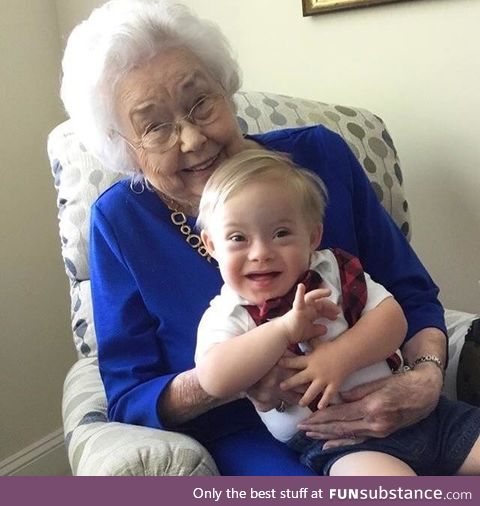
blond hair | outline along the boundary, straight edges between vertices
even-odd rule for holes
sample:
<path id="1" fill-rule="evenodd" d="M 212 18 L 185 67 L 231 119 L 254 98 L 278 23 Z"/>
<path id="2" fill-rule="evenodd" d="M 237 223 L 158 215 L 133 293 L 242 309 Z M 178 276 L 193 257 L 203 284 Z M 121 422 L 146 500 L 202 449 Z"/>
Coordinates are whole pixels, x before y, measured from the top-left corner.
<path id="1" fill-rule="evenodd" d="M 322 224 L 324 217 L 327 200 L 327 190 L 322 180 L 317 175 L 310 171 L 299 167 L 286 156 L 279 153 L 263 149 L 247 149 L 230 158 L 220 165 L 209 179 L 202 194 L 197 221 L 197 228 L 202 229 L 208 228 L 208 222 L 218 206 L 224 203 L 248 185 L 261 181 L 280 181 L 293 190 L 296 194 L 304 216 L 311 226 Z"/>

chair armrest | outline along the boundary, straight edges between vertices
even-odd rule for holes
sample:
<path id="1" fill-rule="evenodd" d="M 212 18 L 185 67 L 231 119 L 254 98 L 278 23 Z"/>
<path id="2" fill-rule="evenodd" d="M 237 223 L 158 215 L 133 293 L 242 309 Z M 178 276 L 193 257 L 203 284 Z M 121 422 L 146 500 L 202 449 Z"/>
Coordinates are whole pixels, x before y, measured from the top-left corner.
<path id="1" fill-rule="evenodd" d="M 144 427 L 112 422 L 98 422 L 84 426 L 78 427 L 70 441 L 69 456 L 73 472 L 76 476 L 188 476 L 219 475 L 218 471 L 212 458 L 204 448 L 195 440 L 182 434 Z"/>
<path id="2" fill-rule="evenodd" d="M 165 476 L 198 475 L 219 475 L 218 470 L 212 458 L 202 445 L 188 436 L 173 432 L 115 422 L 108 422 L 106 414 L 107 409 L 105 395 L 99 372 L 96 357 L 79 359 L 70 370 L 65 380 L 62 409 L 68 455 L 73 474 L 79 476 Z"/>

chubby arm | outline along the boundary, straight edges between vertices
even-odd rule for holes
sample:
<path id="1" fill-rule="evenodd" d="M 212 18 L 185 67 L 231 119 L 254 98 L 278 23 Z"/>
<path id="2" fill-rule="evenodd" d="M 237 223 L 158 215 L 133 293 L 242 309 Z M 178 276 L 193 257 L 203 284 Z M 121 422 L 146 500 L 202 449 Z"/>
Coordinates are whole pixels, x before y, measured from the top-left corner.
<path id="1" fill-rule="evenodd" d="M 248 388 L 262 377 L 281 357 L 289 345 L 289 338 L 282 323 L 280 317 L 233 338 L 214 345 L 197 364 L 199 382 L 205 391 L 214 397 L 221 398 L 240 393 Z"/>
<path id="2" fill-rule="evenodd" d="M 300 370 L 297 374 L 288 379 L 281 384 L 282 389 L 291 389 L 304 384 L 310 385 L 298 404 L 307 405 L 323 392 L 322 397 L 318 404 L 319 408 L 326 407 L 331 401 L 349 375 L 360 369 L 385 359 L 399 348 L 405 337 L 407 329 L 406 319 L 401 308 L 393 297 L 387 297 L 377 306 L 362 316 L 355 325 L 346 331 L 334 341 L 317 343 L 313 351 L 307 355 L 282 359 L 281 366 Z"/>
<path id="3" fill-rule="evenodd" d="M 329 295 L 330 291 L 325 289 L 314 290 L 305 295 L 305 285 L 299 283 L 292 309 L 282 316 L 242 334 L 213 345 L 197 362 L 197 371 L 199 382 L 203 389 L 215 398 L 225 398 L 234 396 L 246 390 L 263 377 L 278 361 L 282 357 L 289 345 L 312 337 L 325 332 L 324 325 L 314 323 L 320 314 L 325 303 L 324 298 Z"/>

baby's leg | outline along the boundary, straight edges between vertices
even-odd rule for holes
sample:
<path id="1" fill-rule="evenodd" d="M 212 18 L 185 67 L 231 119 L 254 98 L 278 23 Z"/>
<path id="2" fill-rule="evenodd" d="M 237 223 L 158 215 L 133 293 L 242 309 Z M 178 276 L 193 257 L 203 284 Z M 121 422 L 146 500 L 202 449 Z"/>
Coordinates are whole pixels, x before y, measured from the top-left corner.
<path id="1" fill-rule="evenodd" d="M 330 476 L 413 476 L 417 474 L 405 463 L 396 457 L 381 452 L 373 451 L 362 451 L 350 453 L 337 460 L 331 467 L 330 472 Z"/>
<path id="2" fill-rule="evenodd" d="M 457 472 L 457 474 L 462 475 L 480 475 L 480 436 L 473 446 L 465 461 L 464 462 Z"/>

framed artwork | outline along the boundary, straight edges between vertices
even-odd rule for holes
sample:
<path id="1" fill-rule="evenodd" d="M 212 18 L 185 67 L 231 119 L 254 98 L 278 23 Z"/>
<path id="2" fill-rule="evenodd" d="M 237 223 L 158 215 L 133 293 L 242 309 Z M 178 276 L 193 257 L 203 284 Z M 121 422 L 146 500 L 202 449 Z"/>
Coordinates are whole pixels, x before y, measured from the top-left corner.
<path id="1" fill-rule="evenodd" d="M 307 16 L 319 14 L 338 10 L 361 7 L 365 7 L 382 4 L 397 2 L 403 0 L 302 0 L 303 16 Z"/>

